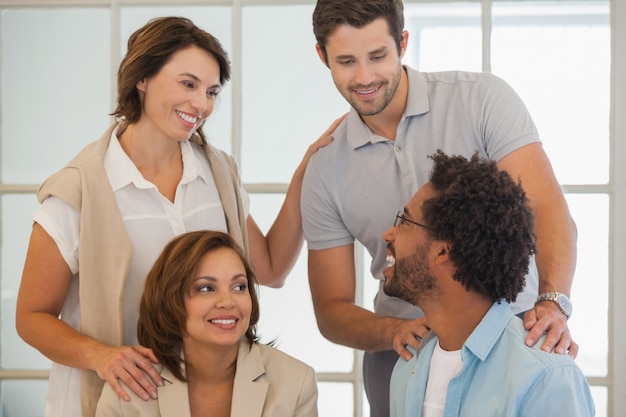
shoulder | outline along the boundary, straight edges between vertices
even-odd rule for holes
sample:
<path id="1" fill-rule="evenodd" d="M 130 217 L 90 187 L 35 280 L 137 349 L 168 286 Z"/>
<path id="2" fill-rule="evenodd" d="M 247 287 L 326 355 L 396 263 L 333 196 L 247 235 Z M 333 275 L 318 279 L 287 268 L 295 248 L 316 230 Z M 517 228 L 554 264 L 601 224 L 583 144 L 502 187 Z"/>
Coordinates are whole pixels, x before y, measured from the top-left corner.
<path id="1" fill-rule="evenodd" d="M 125 390 L 129 393 L 131 398 L 128 402 L 124 401 L 116 394 L 108 383 L 105 383 L 96 409 L 95 417 L 105 417 L 122 416 L 129 417 L 152 416 L 160 416 L 159 402 L 156 400 L 151 400 L 145 401 L 132 392 L 129 388 L 125 386 Z"/>
<path id="2" fill-rule="evenodd" d="M 317 150 L 311 157 L 305 173 L 304 186 L 306 188 L 314 184 L 318 186 L 317 182 L 332 184 L 336 183 L 336 179 L 341 171 L 349 169 L 350 164 L 354 163 L 353 152 L 356 143 L 360 142 L 364 136 L 361 131 L 365 129 L 359 117 L 352 109 L 347 117 L 340 123 L 332 134 L 333 140 L 331 143 Z"/>
<path id="3" fill-rule="evenodd" d="M 502 335 L 499 345 L 497 348 L 500 353 L 505 355 L 511 359 L 515 358 L 516 366 L 521 373 L 535 374 L 537 377 L 545 372 L 551 372 L 556 369 L 564 369 L 569 368 L 575 373 L 582 373 L 577 365 L 572 358 L 567 355 L 548 352 L 541 350 L 546 335 L 544 335 L 538 340 L 536 344 L 530 347 L 525 344 L 525 339 L 529 331 L 524 328 L 522 320 L 514 316 L 510 321 Z"/>
<path id="4" fill-rule="evenodd" d="M 222 162 L 232 165 L 236 163 L 234 156 L 214 146 L 207 142 L 203 142 L 197 135 L 193 135 L 189 142 L 191 146 L 194 151 L 194 155 L 198 156 L 202 155 L 207 158 L 211 161 L 215 161 Z"/>
<path id="5" fill-rule="evenodd" d="M 439 72 L 421 73 L 425 80 L 431 93 L 434 91 L 455 91 L 457 94 L 470 93 L 477 97 L 483 97 L 513 93 L 513 89 L 501 78 L 489 72 L 443 71 L 445 72 Z"/>
<path id="6" fill-rule="evenodd" d="M 103 162 L 104 152 L 102 148 L 103 144 L 100 140 L 89 144 L 67 164 L 60 170 L 48 177 L 40 186 L 37 192 L 37 198 L 41 202 L 51 195 L 57 196 L 75 209 L 79 211 L 82 197 L 82 176 L 94 173 L 105 174 Z M 107 177 L 100 175 L 95 175 L 94 178 L 100 177 L 104 179 Z"/>
<path id="7" fill-rule="evenodd" d="M 44 181 L 37 192 L 37 196 L 40 202 L 51 195 L 57 195 L 63 199 L 69 204 L 78 209 L 77 205 L 81 194 L 81 175 L 93 173 L 105 174 L 103 160 L 113 131 L 117 125 L 113 124 L 105 131 L 99 139 L 90 143 L 86 146 L 60 170 L 49 177 Z"/>
<path id="8" fill-rule="evenodd" d="M 427 82 L 432 83 L 457 84 L 466 83 L 483 83 L 481 84 L 498 83 L 503 82 L 503 80 L 492 73 L 488 72 L 478 72 L 460 71 L 457 70 L 453 71 L 427 72 L 418 72 Z"/>
<path id="9" fill-rule="evenodd" d="M 314 371 L 312 367 L 300 360 L 280 350 L 270 346 L 258 343 L 255 344 L 259 351 L 267 372 L 284 372 L 293 375 L 298 375 L 303 376 L 306 374 Z"/>

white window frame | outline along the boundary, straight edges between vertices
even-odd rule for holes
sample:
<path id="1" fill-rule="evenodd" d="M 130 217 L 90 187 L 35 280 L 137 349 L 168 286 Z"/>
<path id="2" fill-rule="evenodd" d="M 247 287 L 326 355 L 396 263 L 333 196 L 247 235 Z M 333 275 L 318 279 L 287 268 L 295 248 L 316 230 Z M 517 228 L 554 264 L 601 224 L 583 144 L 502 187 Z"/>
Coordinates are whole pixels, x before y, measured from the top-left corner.
<path id="1" fill-rule="evenodd" d="M 626 142 L 626 90 L 626 2 L 621 0 L 611 0 L 611 85 L 610 142 L 611 156 L 610 180 L 607 185 L 599 186 L 562 185 L 566 193 L 603 193 L 608 195 L 610 200 L 609 227 L 609 323 L 608 332 L 609 344 L 608 373 L 606 377 L 590 377 L 589 382 L 593 385 L 608 387 L 608 416 L 626 415 L 626 327 L 626 255 Z M 173 5 L 177 6 L 204 5 L 230 6 L 232 10 L 232 48 L 230 52 L 233 68 L 231 85 L 233 97 L 232 103 L 232 153 L 241 161 L 242 134 L 241 101 L 242 10 L 244 6 L 315 4 L 314 0 L 188 0 L 184 1 L 148 0 L 0 0 L 0 14 L 3 9 L 18 8 L 109 7 L 111 12 L 111 57 L 121 57 L 119 35 L 120 7 L 128 5 L 156 6 Z M 361 354 L 355 350 L 353 373 L 320 373 L 317 378 L 321 382 L 348 382 L 354 384 L 354 416 L 361 417 L 363 413 L 362 378 L 360 368 Z M 492 0 L 482 0 L 483 56 L 483 70 L 489 70 L 489 42 Z M 0 368 L 0 382 L 4 380 L 47 379 L 48 370 L 20 370 Z M 38 184 L 22 185 L 4 183 L 0 177 L 0 196 L 12 194 L 34 194 Z M 287 184 L 246 184 L 246 188 L 253 193 L 267 193 L 286 192 Z M 357 252 L 357 271 L 361 277 L 369 275 L 361 257 Z M 405 0 L 405 4 L 414 3 L 450 3 L 446 0 Z M 111 74 L 116 73 L 118 58 L 111 59 Z M 363 303 L 363 287 L 358 286 L 357 301 Z M 0 39 L 0 49 L 6 40 Z M 2 73 L 2 62 L 0 62 L 0 76 Z M 465 0 L 474 3 L 479 0 Z M 9 139 L 0 137 L 0 141 Z M 115 97 L 115 90 L 110 95 Z"/>

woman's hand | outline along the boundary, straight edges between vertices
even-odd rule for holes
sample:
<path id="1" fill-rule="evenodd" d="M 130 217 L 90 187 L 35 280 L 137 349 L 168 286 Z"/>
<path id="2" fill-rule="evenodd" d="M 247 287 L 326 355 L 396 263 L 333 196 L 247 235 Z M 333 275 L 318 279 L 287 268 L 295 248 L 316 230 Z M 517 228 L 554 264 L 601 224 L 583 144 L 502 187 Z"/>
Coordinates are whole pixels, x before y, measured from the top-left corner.
<path id="1" fill-rule="evenodd" d="M 157 398 L 157 391 L 155 386 L 163 386 L 163 380 L 153 365 L 159 362 L 151 349 L 141 346 L 132 346 L 112 347 L 108 346 L 101 352 L 99 352 L 100 358 L 99 362 L 101 363 L 96 370 L 99 377 L 107 381 L 117 395 L 124 401 L 130 401 L 130 396 L 124 389 L 120 381 L 134 392 L 134 393 L 145 401 Z"/>
<path id="2" fill-rule="evenodd" d="M 333 138 L 332 134 L 339 124 L 344 120 L 348 113 L 346 113 L 334 121 L 324 133 L 314 142 L 309 146 L 306 152 L 302 161 L 301 166 L 306 167 L 311 156 L 315 153 L 321 148 L 326 146 L 332 142 L 334 138 Z"/>

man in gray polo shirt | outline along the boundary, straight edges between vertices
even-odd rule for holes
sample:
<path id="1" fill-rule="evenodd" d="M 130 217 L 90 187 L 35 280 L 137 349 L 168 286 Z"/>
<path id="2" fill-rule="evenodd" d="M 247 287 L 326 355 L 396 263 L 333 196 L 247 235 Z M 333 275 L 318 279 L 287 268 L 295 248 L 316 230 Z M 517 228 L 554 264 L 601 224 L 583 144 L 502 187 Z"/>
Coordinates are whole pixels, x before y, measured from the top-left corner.
<path id="1" fill-rule="evenodd" d="M 320 150 L 311 160 L 305 176 L 302 194 L 303 225 L 309 251 L 309 279 L 319 330 L 331 341 L 365 351 L 364 380 L 372 417 L 388 417 L 389 377 L 399 354 L 405 359 L 412 357 L 406 346 L 417 349 L 428 328 L 418 307 L 378 291 L 374 313 L 355 305 L 356 278 L 354 260 L 354 241 L 362 242 L 372 257 L 371 274 L 384 283 L 382 271 L 386 264 L 386 252 L 382 234 L 395 214 L 428 179 L 431 163 L 426 157 L 441 149 L 448 154 L 470 156 L 476 151 L 483 157 L 497 161 L 499 168 L 520 179 L 536 215 L 537 255 L 532 261 L 526 287 L 512 308 L 516 314 L 524 314 L 525 326 L 532 329 L 525 342 L 532 346 L 545 331 L 549 330 L 542 349 L 575 356 L 578 350 L 569 333 L 566 320 L 571 312 L 567 300 L 575 267 L 576 228 L 531 118 L 517 94 L 503 81 L 493 75 L 461 72 L 421 73 L 402 65 L 401 60 L 407 47 L 408 33 L 403 30 L 403 8 L 401 0 L 358 0 L 347 2 L 318 0 L 312 19 L 320 58 L 330 69 L 335 85 L 352 107 L 347 117 L 333 133 L 334 143 Z"/>

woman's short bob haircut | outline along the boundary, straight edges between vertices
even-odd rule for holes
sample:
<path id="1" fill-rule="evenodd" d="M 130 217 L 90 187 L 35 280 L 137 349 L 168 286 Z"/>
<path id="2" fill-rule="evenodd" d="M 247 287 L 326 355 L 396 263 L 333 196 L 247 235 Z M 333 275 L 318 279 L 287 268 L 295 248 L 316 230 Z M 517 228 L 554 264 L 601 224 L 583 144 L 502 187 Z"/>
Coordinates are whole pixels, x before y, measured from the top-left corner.
<path id="1" fill-rule="evenodd" d="M 213 35 L 199 28 L 189 19 L 182 17 L 160 17 L 152 20 L 132 34 L 128 41 L 127 52 L 120 64 L 117 77 L 117 108 L 112 114 L 119 120 L 124 120 L 128 123 L 136 123 L 142 115 L 143 107 L 136 86 L 140 81 L 156 75 L 175 53 L 183 49 L 193 46 L 203 49 L 215 58 L 220 68 L 220 85 L 224 85 L 230 78 L 231 70 L 228 55 L 219 42 Z M 205 136 L 200 125 L 196 131 L 204 142 Z"/>
<path id="2" fill-rule="evenodd" d="M 186 331 L 186 319 L 185 298 L 189 295 L 191 284 L 201 260 L 207 253 L 223 248 L 230 248 L 238 254 L 245 268 L 252 307 L 249 327 L 245 334 L 246 340 L 251 344 L 257 341 L 256 328 L 259 318 L 259 304 L 256 290 L 257 282 L 252 268 L 243 251 L 228 234 L 214 231 L 196 231 L 179 235 L 167 244 L 146 277 L 143 295 L 141 300 L 137 332 L 139 343 L 153 350 L 158 360 L 180 380 L 185 380 L 181 370 L 183 341 L 183 336 Z"/>

